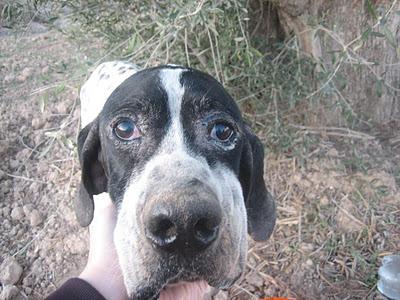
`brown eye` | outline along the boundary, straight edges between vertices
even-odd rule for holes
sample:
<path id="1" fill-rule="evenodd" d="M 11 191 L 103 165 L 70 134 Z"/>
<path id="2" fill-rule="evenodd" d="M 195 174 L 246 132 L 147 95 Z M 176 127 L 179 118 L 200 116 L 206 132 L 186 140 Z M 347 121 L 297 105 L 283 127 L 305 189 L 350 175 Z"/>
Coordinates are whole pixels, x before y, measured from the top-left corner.
<path id="1" fill-rule="evenodd" d="M 212 138 L 220 141 L 225 142 L 229 140 L 233 134 L 233 129 L 229 126 L 223 123 L 216 123 L 213 127 L 210 134 Z"/>
<path id="2" fill-rule="evenodd" d="M 121 139 L 121 140 L 128 141 L 141 137 L 141 134 L 139 130 L 132 120 L 127 118 L 125 118 L 120 120 L 115 124 L 114 129 L 114 133 L 117 137 Z"/>

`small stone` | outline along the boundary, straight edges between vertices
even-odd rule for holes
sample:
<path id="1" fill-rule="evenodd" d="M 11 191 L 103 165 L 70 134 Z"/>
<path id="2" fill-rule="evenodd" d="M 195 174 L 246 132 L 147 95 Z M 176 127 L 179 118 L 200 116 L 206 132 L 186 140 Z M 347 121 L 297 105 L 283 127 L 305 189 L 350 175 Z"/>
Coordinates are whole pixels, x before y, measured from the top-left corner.
<path id="1" fill-rule="evenodd" d="M 25 287 L 24 290 L 25 294 L 30 295 L 32 292 L 32 288 L 28 287 Z"/>
<path id="2" fill-rule="evenodd" d="M 4 286 L 2 291 L 0 295 L 0 299 L 3 300 L 9 300 L 13 299 L 18 295 L 19 291 L 19 290 L 16 286 L 12 285 L 7 285 L 5 286 Z"/>
<path id="3" fill-rule="evenodd" d="M 43 217 L 40 212 L 36 209 L 34 209 L 30 214 L 30 222 L 31 226 L 35 227 L 39 225 L 43 222 Z"/>
<path id="4" fill-rule="evenodd" d="M 11 227 L 11 224 L 9 220 L 8 219 L 4 219 L 2 224 L 3 228 L 8 229 L 12 228 Z"/>
<path id="5" fill-rule="evenodd" d="M 18 207 L 14 208 L 11 212 L 11 217 L 13 220 L 20 221 L 24 218 L 25 215 L 23 209 L 21 207 Z"/>
<path id="6" fill-rule="evenodd" d="M 337 157 L 339 155 L 338 151 L 334 148 L 331 148 L 327 153 L 326 152 L 327 156 L 333 157 Z"/>
<path id="7" fill-rule="evenodd" d="M 48 31 L 49 30 L 48 27 L 38 22 L 32 21 L 31 21 L 26 29 L 30 31 L 30 33 L 36 34 L 40 33 L 44 33 Z"/>
<path id="8" fill-rule="evenodd" d="M 302 177 L 301 174 L 297 173 L 293 175 L 292 179 L 294 183 L 299 183 L 302 181 Z"/>
<path id="9" fill-rule="evenodd" d="M 30 77 L 33 73 L 33 69 L 27 67 L 23 69 L 20 75 L 18 75 L 16 79 L 17 79 L 18 82 L 23 82 L 27 80 L 29 76 Z"/>
<path id="10" fill-rule="evenodd" d="M 34 208 L 32 204 L 27 204 L 22 207 L 23 211 L 26 216 L 29 216 L 31 212 Z"/>
<path id="11" fill-rule="evenodd" d="M 21 135 L 25 135 L 26 133 L 27 131 L 28 133 L 28 126 L 24 124 L 25 125 L 22 125 L 19 129 L 19 131 Z"/>
<path id="12" fill-rule="evenodd" d="M 304 242 L 300 244 L 300 249 L 306 252 L 310 252 L 314 251 L 314 247 L 315 248 L 313 244 L 309 243 L 306 243 Z"/>
<path id="13" fill-rule="evenodd" d="M 322 206 L 325 206 L 329 204 L 329 200 L 327 196 L 323 196 L 322 198 L 321 196 L 320 203 Z"/>
<path id="14" fill-rule="evenodd" d="M 305 266 L 312 267 L 314 265 L 313 261 L 311 259 L 307 259 L 305 263 L 307 265 Z"/>
<path id="15" fill-rule="evenodd" d="M 14 227 L 10 230 L 12 231 L 9 231 L 9 236 L 15 236 L 17 233 L 17 229 L 18 228 Z"/>
<path id="16" fill-rule="evenodd" d="M 33 118 L 31 124 L 33 129 L 37 130 L 38 129 L 42 128 L 45 124 L 45 120 L 40 118 Z"/>
<path id="17" fill-rule="evenodd" d="M 68 114 L 69 112 L 68 106 L 63 102 L 62 102 L 58 104 L 56 108 L 57 109 L 57 113 L 62 114 Z"/>
<path id="18" fill-rule="evenodd" d="M 14 159 L 10 159 L 10 160 L 9 164 L 11 169 L 17 169 L 19 167 L 20 163 L 16 160 Z"/>
<path id="19" fill-rule="evenodd" d="M 45 66 L 44 68 L 43 66 L 41 73 L 44 74 L 49 72 L 49 66 Z"/>
<path id="20" fill-rule="evenodd" d="M 43 138 L 41 134 L 35 134 L 35 136 L 33 138 L 34 145 L 37 146 L 41 143 L 43 142 Z"/>
<path id="21" fill-rule="evenodd" d="M 7 259 L 1 264 L 0 269 L 0 282 L 4 285 L 8 285 L 8 284 L 12 285 L 18 282 L 22 274 L 23 270 L 22 268 L 15 259 L 16 258 L 10 257 L 12 258 Z"/>
<path id="22" fill-rule="evenodd" d="M 33 281 L 32 276 L 29 276 L 25 277 L 22 281 L 23 286 L 32 286 L 34 282 Z"/>
<path id="23" fill-rule="evenodd" d="M 4 78 L 4 82 L 6 83 L 10 83 L 15 80 L 15 76 L 12 74 L 7 74 Z"/>
<path id="24" fill-rule="evenodd" d="M 20 151 L 16 154 L 16 159 L 21 162 L 25 161 L 31 154 L 33 152 L 29 149 L 26 148 Z"/>
<path id="25" fill-rule="evenodd" d="M 15 237 L 17 238 L 15 239 L 20 239 L 25 233 L 26 232 L 22 229 L 19 229 L 21 230 L 17 230 L 19 231 L 17 232 Z"/>
<path id="26" fill-rule="evenodd" d="M 4 207 L 2 212 L 4 217 L 6 217 L 10 215 L 10 208 L 8 207 Z"/>

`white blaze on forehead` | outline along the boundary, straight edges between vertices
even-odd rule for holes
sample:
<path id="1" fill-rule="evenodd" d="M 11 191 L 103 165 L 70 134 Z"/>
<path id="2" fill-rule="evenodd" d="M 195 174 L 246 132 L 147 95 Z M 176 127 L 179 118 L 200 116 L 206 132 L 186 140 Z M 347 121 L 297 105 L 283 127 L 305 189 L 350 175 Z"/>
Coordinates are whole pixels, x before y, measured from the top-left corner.
<path id="1" fill-rule="evenodd" d="M 161 70 L 159 75 L 163 89 L 166 91 L 168 99 L 168 108 L 169 108 L 171 124 L 167 134 L 160 148 L 164 152 L 170 153 L 175 150 L 184 148 L 184 141 L 183 130 L 180 116 L 182 101 L 185 89 L 184 88 L 180 81 L 183 69 L 179 68 L 175 68 L 173 69 L 165 69 Z"/>
<path id="2" fill-rule="evenodd" d="M 82 128 L 95 119 L 101 111 L 108 98 L 117 87 L 129 77 L 136 73 L 139 69 L 137 66 L 131 63 L 122 61 L 113 61 L 100 64 L 92 73 L 89 78 L 82 87 L 80 92 L 81 108 L 81 124 Z"/>

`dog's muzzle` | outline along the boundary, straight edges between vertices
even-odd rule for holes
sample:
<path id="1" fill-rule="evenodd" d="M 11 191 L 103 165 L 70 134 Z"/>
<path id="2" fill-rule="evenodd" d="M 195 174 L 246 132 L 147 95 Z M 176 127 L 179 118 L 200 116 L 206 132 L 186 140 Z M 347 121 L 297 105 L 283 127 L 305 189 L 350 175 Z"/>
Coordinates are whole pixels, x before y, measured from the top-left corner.
<path id="1" fill-rule="evenodd" d="M 143 225 L 146 237 L 153 246 L 162 251 L 174 253 L 181 255 L 190 255 L 198 252 L 204 250 L 217 240 L 220 226 L 222 221 L 222 215 L 221 208 L 216 196 L 211 189 L 197 179 L 193 178 L 180 181 L 172 185 L 166 185 L 159 183 L 165 188 L 154 190 L 148 194 L 143 215 Z"/>

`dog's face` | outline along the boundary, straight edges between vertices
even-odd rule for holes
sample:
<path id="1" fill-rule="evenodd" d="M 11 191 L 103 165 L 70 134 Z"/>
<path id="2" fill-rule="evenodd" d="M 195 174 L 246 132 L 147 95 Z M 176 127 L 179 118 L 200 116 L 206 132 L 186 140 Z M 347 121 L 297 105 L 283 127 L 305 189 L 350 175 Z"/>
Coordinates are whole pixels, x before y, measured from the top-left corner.
<path id="1" fill-rule="evenodd" d="M 214 287 L 226 288 L 232 285 L 244 270 L 247 248 L 247 231 L 256 240 L 266 240 L 270 235 L 275 223 L 275 206 L 272 198 L 266 189 L 263 178 L 263 149 L 259 140 L 244 123 L 237 105 L 219 83 L 210 76 L 198 71 L 174 66 L 164 66 L 138 72 L 121 83 L 110 95 L 99 115 L 80 132 L 78 143 L 82 174 L 80 193 L 75 205 L 79 222 L 85 227 L 91 222 L 93 215 L 93 195 L 107 191 L 118 209 L 118 218 L 114 238 L 128 294 L 139 299 L 155 298 L 163 287 L 173 282 L 204 280 Z"/>

